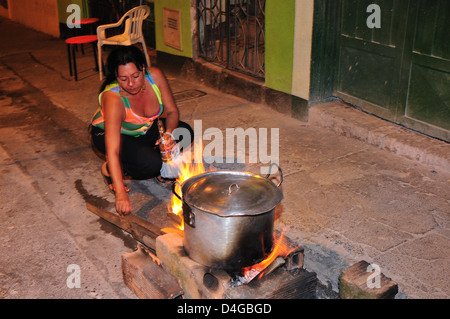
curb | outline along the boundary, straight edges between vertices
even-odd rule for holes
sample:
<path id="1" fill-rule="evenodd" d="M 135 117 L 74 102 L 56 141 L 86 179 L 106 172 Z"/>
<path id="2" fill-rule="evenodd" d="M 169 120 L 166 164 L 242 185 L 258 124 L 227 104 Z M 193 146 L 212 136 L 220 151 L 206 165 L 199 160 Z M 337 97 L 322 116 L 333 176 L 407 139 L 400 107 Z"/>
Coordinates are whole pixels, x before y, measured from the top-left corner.
<path id="1" fill-rule="evenodd" d="M 359 140 L 396 154 L 424 164 L 430 165 L 443 170 L 450 172 L 450 144 L 421 134 L 396 125 L 365 113 L 341 102 L 334 101 L 328 103 L 317 105 L 313 107 L 309 110 L 309 124 L 311 125 L 329 129 L 339 135 L 355 138 Z"/>

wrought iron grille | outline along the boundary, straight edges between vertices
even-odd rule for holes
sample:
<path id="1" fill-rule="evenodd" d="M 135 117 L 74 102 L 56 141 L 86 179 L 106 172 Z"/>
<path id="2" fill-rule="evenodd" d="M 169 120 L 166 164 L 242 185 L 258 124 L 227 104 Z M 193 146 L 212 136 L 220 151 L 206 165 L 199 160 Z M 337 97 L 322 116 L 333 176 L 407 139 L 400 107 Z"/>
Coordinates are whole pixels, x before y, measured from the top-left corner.
<path id="1" fill-rule="evenodd" d="M 206 60 L 223 66 L 230 69 L 237 70 L 250 75 L 261 78 L 265 78 L 264 55 L 264 48 L 265 0 L 197 0 L 199 43 L 199 56 Z"/>

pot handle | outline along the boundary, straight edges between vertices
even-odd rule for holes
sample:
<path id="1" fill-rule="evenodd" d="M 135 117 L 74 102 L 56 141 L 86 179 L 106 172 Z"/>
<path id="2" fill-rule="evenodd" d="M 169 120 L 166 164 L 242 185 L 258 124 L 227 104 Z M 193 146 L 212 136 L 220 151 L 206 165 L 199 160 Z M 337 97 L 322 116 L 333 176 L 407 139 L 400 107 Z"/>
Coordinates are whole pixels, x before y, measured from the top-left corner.
<path id="1" fill-rule="evenodd" d="M 172 193 L 181 200 L 182 200 L 182 197 L 178 194 L 177 194 L 175 189 L 176 189 L 175 185 L 179 185 L 178 186 L 181 192 L 181 186 L 179 182 L 178 181 L 174 181 L 174 183 L 172 185 Z"/>
<path id="2" fill-rule="evenodd" d="M 231 195 L 232 192 L 235 191 L 239 190 L 241 188 L 237 185 L 239 184 L 234 183 L 230 185 L 228 189 L 228 195 Z M 233 190 L 233 185 L 235 186 Z"/>
<path id="3" fill-rule="evenodd" d="M 184 223 L 188 225 L 193 228 L 195 228 L 195 221 L 196 217 L 194 212 L 192 210 L 187 204 L 183 203 L 183 215 Z"/>
<path id="4" fill-rule="evenodd" d="M 272 166 L 277 166 L 278 170 L 279 168 L 281 178 L 280 182 L 275 186 L 280 187 L 283 182 L 284 179 L 282 170 L 280 166 L 276 163 L 272 163 L 269 168 L 269 172 L 266 176 L 267 180 L 271 174 Z"/>

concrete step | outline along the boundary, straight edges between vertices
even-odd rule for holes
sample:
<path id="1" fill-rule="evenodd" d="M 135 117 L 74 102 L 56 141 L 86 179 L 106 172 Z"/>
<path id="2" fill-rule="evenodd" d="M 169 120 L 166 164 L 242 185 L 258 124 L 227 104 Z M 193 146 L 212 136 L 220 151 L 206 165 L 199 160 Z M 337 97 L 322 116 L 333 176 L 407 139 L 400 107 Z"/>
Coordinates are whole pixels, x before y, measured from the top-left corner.
<path id="1" fill-rule="evenodd" d="M 364 142 L 405 157 L 434 167 L 441 170 L 450 171 L 450 143 L 429 137 L 384 120 L 371 115 L 338 101 L 333 101 L 312 107 L 309 112 L 309 124 L 311 125 L 329 129 L 339 135 L 355 138 Z"/>

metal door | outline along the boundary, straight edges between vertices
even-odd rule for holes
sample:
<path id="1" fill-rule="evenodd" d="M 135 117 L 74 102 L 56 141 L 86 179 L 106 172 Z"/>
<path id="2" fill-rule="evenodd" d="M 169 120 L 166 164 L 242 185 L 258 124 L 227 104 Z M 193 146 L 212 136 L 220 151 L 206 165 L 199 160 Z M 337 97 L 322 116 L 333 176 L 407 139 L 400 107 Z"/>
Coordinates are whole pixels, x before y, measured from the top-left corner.
<path id="1" fill-rule="evenodd" d="M 450 2 L 446 0 L 341 0 L 339 18 L 338 59 L 334 93 L 345 100 L 381 117 L 445 140 L 450 140 L 450 99 L 449 80 L 450 62 L 449 37 L 450 23 L 449 16 Z M 371 16 L 376 12 L 368 7 L 375 3 L 379 9 L 379 28 L 370 23 L 375 16 Z"/>

